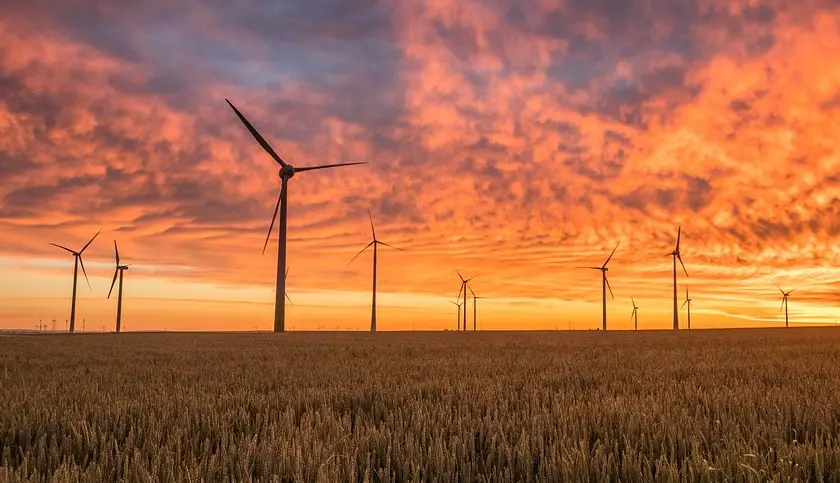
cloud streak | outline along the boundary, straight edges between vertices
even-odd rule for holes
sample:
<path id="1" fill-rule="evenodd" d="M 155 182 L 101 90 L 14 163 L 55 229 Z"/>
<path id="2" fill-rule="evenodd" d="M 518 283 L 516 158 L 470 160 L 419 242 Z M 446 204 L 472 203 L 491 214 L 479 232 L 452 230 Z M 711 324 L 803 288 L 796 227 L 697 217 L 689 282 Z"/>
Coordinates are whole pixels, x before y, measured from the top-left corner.
<path id="1" fill-rule="evenodd" d="M 383 239 L 411 251 L 384 259 L 382 279 L 394 296 L 453 297 L 453 267 L 481 275 L 475 287 L 497 301 L 496 312 L 545 321 L 566 304 L 580 324 L 597 322 L 598 283 L 571 267 L 599 260 L 618 239 L 624 240 L 610 278 L 618 297 L 634 297 L 664 313 L 655 320 L 667 326 L 670 263 L 666 258 L 679 223 L 684 226 L 686 259 L 701 321 L 702 305 L 722 321 L 773 304 L 773 282 L 791 282 L 803 287 L 802 316 L 817 322 L 838 299 L 840 156 L 836 147 L 840 84 L 838 8 L 835 2 L 612 1 L 422 1 L 331 0 L 310 4 L 241 0 L 234 2 L 49 2 L 12 0 L 0 8 L 0 154 L 0 254 L 9 257 L 58 258 L 46 241 L 73 243 L 103 225 L 140 264 L 154 267 L 161 293 L 192 282 L 267 288 L 273 280 L 273 256 L 258 254 L 279 188 L 276 167 L 251 139 L 222 100 L 229 96 L 291 164 L 369 161 L 368 167 L 302 174 L 290 182 L 290 258 L 295 275 L 289 284 L 307 292 L 364 292 L 370 273 L 364 263 L 343 268 L 366 235 L 365 210 L 372 209 Z M 534 302 L 531 312 L 515 302 L 524 297 Z M 91 254 L 108 260 L 105 243 Z"/>

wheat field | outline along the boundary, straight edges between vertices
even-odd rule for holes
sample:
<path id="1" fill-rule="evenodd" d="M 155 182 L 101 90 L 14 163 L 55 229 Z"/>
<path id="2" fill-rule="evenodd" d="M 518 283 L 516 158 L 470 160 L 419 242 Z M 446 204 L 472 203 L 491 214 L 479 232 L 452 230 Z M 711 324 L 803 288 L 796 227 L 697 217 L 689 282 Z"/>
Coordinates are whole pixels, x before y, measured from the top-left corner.
<path id="1" fill-rule="evenodd" d="M 613 481 L 840 481 L 840 331 L 831 328 L 680 332 L 398 333 L 179 334 L 104 334 L 0 336 L 0 481 L 291 481 L 316 482 L 419 481 L 459 482 Z"/>

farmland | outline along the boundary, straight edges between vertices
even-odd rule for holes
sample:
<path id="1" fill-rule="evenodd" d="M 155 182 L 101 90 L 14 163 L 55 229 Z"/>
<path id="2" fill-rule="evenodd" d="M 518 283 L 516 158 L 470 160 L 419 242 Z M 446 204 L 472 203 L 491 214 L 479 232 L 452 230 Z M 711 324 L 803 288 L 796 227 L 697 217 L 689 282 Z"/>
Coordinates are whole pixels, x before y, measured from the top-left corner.
<path id="1" fill-rule="evenodd" d="M 760 481 L 840 481 L 840 331 L 833 329 L 761 330 L 672 332 L 443 333 L 107 334 L 0 336 L 0 480 L 5 481 L 337 481 Z"/>

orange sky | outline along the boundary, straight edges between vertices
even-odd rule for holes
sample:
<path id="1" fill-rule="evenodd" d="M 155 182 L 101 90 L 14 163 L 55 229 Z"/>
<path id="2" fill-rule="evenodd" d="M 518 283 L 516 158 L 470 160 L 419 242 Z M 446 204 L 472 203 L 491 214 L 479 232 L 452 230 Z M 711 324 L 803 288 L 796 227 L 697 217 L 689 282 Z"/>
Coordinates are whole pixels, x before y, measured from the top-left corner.
<path id="1" fill-rule="evenodd" d="M 372 211 L 380 238 L 409 252 L 381 250 L 379 329 L 454 329 L 457 269 L 475 278 L 481 325 L 487 329 L 595 328 L 600 326 L 600 274 L 574 267 L 601 264 L 617 241 L 623 241 L 609 268 L 616 299 L 608 302 L 611 328 L 630 328 L 631 296 L 636 298 L 642 328 L 671 327 L 671 251 L 678 223 L 683 226 L 683 255 L 694 302 L 693 327 L 781 325 L 777 284 L 797 289 L 790 302 L 792 324 L 836 322 L 840 280 L 840 204 L 840 110 L 840 8 L 835 1 L 585 0 L 475 0 L 278 2 L 265 0 L 148 2 L 12 0 L 0 8 L 0 328 L 33 328 L 39 320 L 68 319 L 73 259 L 47 242 L 80 248 L 99 227 L 104 231 L 85 255 L 93 292 L 81 280 L 77 318 L 91 330 L 112 329 L 116 302 L 105 300 L 113 270 L 113 239 L 127 264 L 124 319 L 127 330 L 264 330 L 272 327 L 276 232 L 264 257 L 260 252 L 280 184 L 276 166 L 248 134 L 222 99 L 234 101 L 287 161 L 298 166 L 369 160 L 370 165 L 299 174 L 289 184 L 289 329 L 364 329 L 369 325 L 370 255 L 345 265 L 370 239 L 366 210 Z"/>

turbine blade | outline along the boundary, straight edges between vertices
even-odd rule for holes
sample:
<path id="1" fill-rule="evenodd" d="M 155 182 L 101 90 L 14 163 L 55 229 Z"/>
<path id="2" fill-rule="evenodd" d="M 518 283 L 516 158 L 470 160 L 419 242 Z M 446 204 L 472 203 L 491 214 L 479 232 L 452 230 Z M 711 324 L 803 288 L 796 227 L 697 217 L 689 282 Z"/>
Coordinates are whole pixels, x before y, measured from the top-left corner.
<path id="1" fill-rule="evenodd" d="M 116 240 L 114 240 L 115 254 L 116 265 L 119 266 L 119 263 L 120 259 Z"/>
<path id="2" fill-rule="evenodd" d="M 77 253 L 76 252 L 66 247 L 52 243 L 48 243 L 51 245 L 65 250 L 73 254 Z"/>
<path id="3" fill-rule="evenodd" d="M 461 295 L 464 290 L 466 283 L 467 282 L 462 281 L 457 298 L 458 299 L 460 300 Z"/>
<path id="4" fill-rule="evenodd" d="M 611 289 L 611 287 L 609 283 L 608 279 L 605 274 L 604 277 L 604 279 L 609 290 L 613 300 L 615 299 L 614 295 Z"/>
<path id="5" fill-rule="evenodd" d="M 117 279 L 119 268 L 115 269 L 114 275 L 111 286 L 109 290 L 108 296 L 107 299 L 110 299 L 115 283 Z"/>
<path id="6" fill-rule="evenodd" d="M 287 300 L 288 300 L 291 305 L 294 305 L 289 296 L 288 293 L 285 293 L 285 296 Z"/>
<path id="7" fill-rule="evenodd" d="M 683 269 L 686 276 L 686 277 L 690 277 L 689 276 L 682 260 L 680 255 L 677 255 L 677 259 L 678 259 Z"/>
<path id="8" fill-rule="evenodd" d="M 784 295 L 785 295 L 785 293 L 777 284 L 776 286 L 780 292 Z"/>
<path id="9" fill-rule="evenodd" d="M 632 320 L 634 315 L 635 315 L 636 311 L 635 308 L 631 313 L 629 320 Z"/>
<path id="10" fill-rule="evenodd" d="M 83 260 L 80 253 L 78 256 L 81 267 L 85 278 L 90 290 L 92 291 L 92 288 L 89 282 L 88 276 L 87 276 L 83 261 Z"/>
<path id="11" fill-rule="evenodd" d="M 683 308 L 688 302 L 688 300 L 684 301 L 680 308 Z"/>
<path id="12" fill-rule="evenodd" d="M 82 254 L 100 233 L 101 232 L 101 228 L 80 251 L 79 254 Z"/>
<path id="13" fill-rule="evenodd" d="M 315 166 L 307 167 L 295 168 L 295 172 L 301 172 L 306 171 L 323 169 L 330 168 L 345 166 L 359 165 L 368 164 L 367 162 L 355 162 L 353 163 L 343 163 L 324 165 Z"/>
<path id="14" fill-rule="evenodd" d="M 225 99 L 226 101 L 236 114 L 254 138 L 262 147 L 276 162 L 282 166 L 286 166 L 286 164 L 269 144 L 236 107 L 227 99 Z"/>
<path id="15" fill-rule="evenodd" d="M 676 247 L 676 251 L 679 251 L 681 234 L 681 224 L 678 228 L 678 235 Z"/>
<path id="16" fill-rule="evenodd" d="M 346 266 L 348 266 L 366 250 L 376 242 L 371 241 L 368 245 L 367 245 L 350 260 Z"/>
<path id="17" fill-rule="evenodd" d="M 457 269 L 455 270 L 462 282 L 462 284 L 465 280 L 458 270 Z"/>
<path id="18" fill-rule="evenodd" d="M 376 238 L 374 225 L 371 213 L 369 208 L 368 210 L 369 218 L 373 236 L 374 241 L 376 241 Z"/>
<path id="19" fill-rule="evenodd" d="M 377 241 L 375 242 L 379 244 L 385 246 L 401 251 L 406 252 L 407 250 L 397 247 L 391 245 L 380 241 Z"/>
<path id="20" fill-rule="evenodd" d="M 286 269 L 284 277 L 284 279 L 288 277 L 289 270 L 289 266 L 287 266 Z"/>
<path id="21" fill-rule="evenodd" d="M 284 178 L 282 184 L 280 195 L 278 197 L 277 201 L 268 232 L 267 233 L 262 254 L 264 254 L 267 247 L 267 244 L 270 238 L 277 215 L 287 184 L 287 179 Z"/>
<path id="22" fill-rule="evenodd" d="M 796 289 L 792 289 L 791 291 L 787 293 L 788 296 L 793 293 Z"/>
<path id="23" fill-rule="evenodd" d="M 475 298 L 476 298 L 475 294 L 472 288 L 468 286 L 468 288 L 471 293 L 474 299 Z"/>
<path id="24" fill-rule="evenodd" d="M 602 267 L 593 267 L 591 266 L 587 267 L 580 266 L 574 268 L 583 269 L 587 269 L 602 270 Z"/>
<path id="25" fill-rule="evenodd" d="M 605 268 L 613 256 L 618 247 L 620 243 L 620 241 L 619 241 L 614 249 L 611 253 L 610 255 L 603 265 Z"/>
<path id="26" fill-rule="evenodd" d="M 686 293 L 686 300 L 690 299 L 689 298 L 688 288 L 686 285 L 685 289 Z"/>

